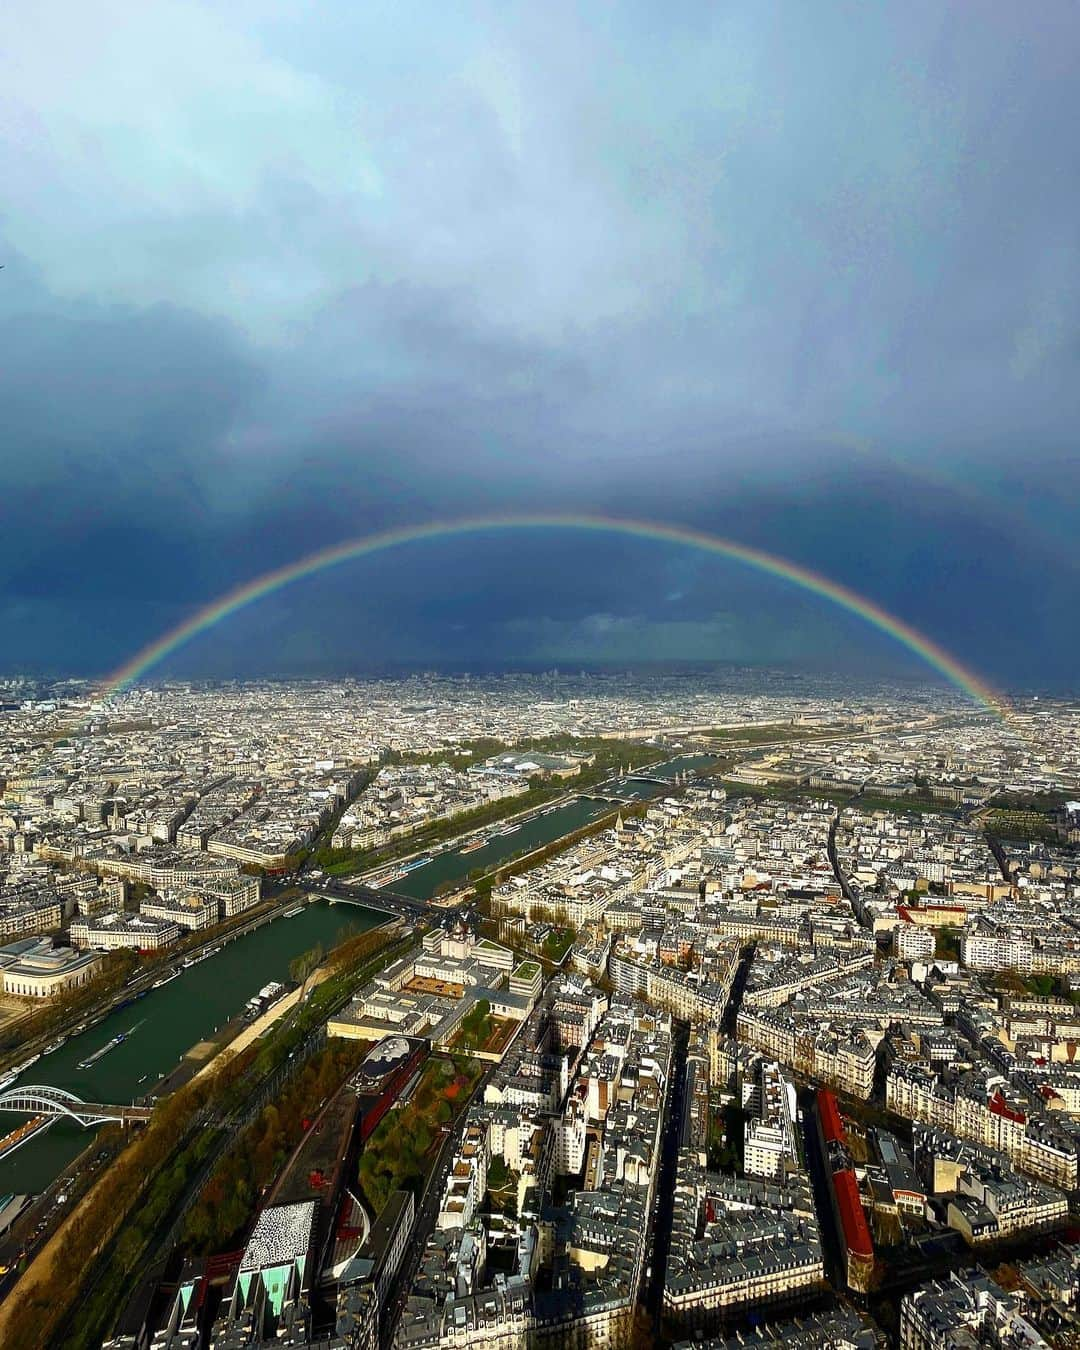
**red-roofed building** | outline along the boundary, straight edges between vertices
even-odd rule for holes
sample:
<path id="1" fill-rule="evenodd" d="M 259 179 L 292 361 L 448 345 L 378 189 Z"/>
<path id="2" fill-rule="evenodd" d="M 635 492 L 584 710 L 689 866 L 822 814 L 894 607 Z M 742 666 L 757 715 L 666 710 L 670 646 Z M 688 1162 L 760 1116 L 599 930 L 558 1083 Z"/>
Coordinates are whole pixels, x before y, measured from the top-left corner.
<path id="1" fill-rule="evenodd" d="M 830 1189 L 834 1214 L 846 1255 L 848 1285 L 853 1289 L 867 1291 L 874 1266 L 873 1244 L 863 1208 L 841 1118 L 835 1096 L 825 1088 L 817 1091 L 816 1106 L 824 1159 L 830 1172 Z"/>
<path id="2" fill-rule="evenodd" d="M 857 1183 L 853 1170 L 846 1169 L 833 1175 L 833 1181 L 844 1239 L 850 1261 L 854 1257 L 873 1264 L 874 1256 L 872 1242 L 860 1197 Z"/>
<path id="3" fill-rule="evenodd" d="M 992 1113 L 1018 1124 L 1023 1124 L 1026 1120 L 1025 1113 L 1009 1105 L 1000 1090 L 995 1090 L 989 1100 L 989 1108 Z"/>
<path id="4" fill-rule="evenodd" d="M 817 1094 L 817 1107 L 823 1135 L 826 1142 L 844 1142 L 844 1131 L 835 1096 L 826 1089 L 820 1089 Z"/>

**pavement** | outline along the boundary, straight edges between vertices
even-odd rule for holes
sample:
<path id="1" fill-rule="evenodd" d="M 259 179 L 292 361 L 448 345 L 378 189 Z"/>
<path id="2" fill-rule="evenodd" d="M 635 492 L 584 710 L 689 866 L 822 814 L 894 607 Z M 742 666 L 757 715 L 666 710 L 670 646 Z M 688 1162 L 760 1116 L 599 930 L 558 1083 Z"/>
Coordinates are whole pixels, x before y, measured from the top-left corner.
<path id="1" fill-rule="evenodd" d="M 60 1223 L 90 1188 L 103 1166 L 115 1156 L 116 1147 L 102 1147 L 98 1140 L 92 1140 L 87 1147 L 43 1192 L 39 1193 L 5 1233 L 0 1245 L 0 1302 L 6 1297 L 22 1272 L 53 1234 Z"/>

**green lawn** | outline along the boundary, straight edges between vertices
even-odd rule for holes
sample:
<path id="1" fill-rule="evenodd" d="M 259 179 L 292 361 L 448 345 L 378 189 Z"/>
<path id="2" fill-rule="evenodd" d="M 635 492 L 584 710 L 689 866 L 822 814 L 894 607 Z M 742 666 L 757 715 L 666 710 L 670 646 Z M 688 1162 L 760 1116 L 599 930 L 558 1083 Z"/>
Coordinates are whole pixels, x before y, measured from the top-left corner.
<path id="1" fill-rule="evenodd" d="M 492 1034 L 494 1024 L 490 1011 L 490 1003 L 486 1000 L 479 1000 L 464 1018 L 454 1041 L 454 1046 L 473 1050 L 482 1049 Z"/>
<path id="2" fill-rule="evenodd" d="M 565 927 L 554 930 L 545 940 L 543 946 L 543 953 L 546 958 L 557 964 L 573 944 L 576 936 L 572 928 Z"/>

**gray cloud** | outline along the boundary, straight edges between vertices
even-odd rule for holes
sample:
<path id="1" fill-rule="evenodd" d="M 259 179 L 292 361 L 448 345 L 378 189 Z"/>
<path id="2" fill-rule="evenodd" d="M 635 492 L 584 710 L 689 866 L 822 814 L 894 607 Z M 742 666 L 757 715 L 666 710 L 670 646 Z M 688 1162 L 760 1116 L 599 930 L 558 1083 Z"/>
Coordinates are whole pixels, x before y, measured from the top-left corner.
<path id="1" fill-rule="evenodd" d="M 4 169 L 0 311 L 3 485 L 14 523 L 0 542 L 7 606 L 49 601 L 42 616 L 122 575 L 133 645 L 168 613 L 322 543 L 392 523 L 486 510 L 550 509 L 657 515 L 722 531 L 834 574 L 991 663 L 1016 661 L 969 605 L 973 581 L 992 585 L 998 622 L 1029 631 L 1028 649 L 1063 670 L 1078 653 L 1060 621 L 1075 587 L 1080 259 L 1075 229 L 1080 162 L 1072 58 L 1080 28 L 1073 5 L 1046 3 L 1037 24 L 1013 4 L 961 5 L 686 5 L 676 16 L 649 6 L 514 5 L 403 13 L 399 6 L 327 4 L 314 13 L 265 0 L 220 7 L 113 0 L 103 10 L 44 0 L 8 34 L 0 64 L 0 148 Z M 685 580 L 686 560 L 671 555 L 625 599 L 615 578 L 575 600 L 551 567 L 548 596 L 500 601 L 498 579 L 475 577 L 472 622 L 492 617 L 492 642 L 594 642 L 593 616 L 653 630 L 644 645 L 697 650 L 726 606 Z M 788 618 L 744 628 L 741 651 L 796 651 L 814 638 Z M 120 622 L 80 641 L 80 660 L 120 659 L 126 630 Z M 658 598 L 677 589 L 687 613 L 658 618 Z M 25 639 L 26 654 L 63 649 L 62 635 Z M 422 630 L 399 640 L 422 652 Z"/>

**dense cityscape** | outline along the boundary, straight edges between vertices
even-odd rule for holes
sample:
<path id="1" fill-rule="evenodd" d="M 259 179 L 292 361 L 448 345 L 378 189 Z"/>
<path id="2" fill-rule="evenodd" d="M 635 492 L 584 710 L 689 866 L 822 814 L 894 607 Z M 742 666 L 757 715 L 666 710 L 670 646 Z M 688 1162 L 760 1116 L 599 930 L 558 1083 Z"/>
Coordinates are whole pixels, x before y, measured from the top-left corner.
<path id="1" fill-rule="evenodd" d="M 384 3 L 380 0 L 34 0 L 11 10 L 0 56 L 0 1350 L 1080 1350 L 1080 79 L 1080 2 L 741 0 Z"/>
<path id="2" fill-rule="evenodd" d="M 3 1139 L 0 1143 L 0 1337 L 4 1344 L 139 1347 L 745 1345 L 1074 1345 L 1080 1310 L 1080 1072 L 1080 705 L 1030 697 L 988 711 L 941 687 L 857 683 L 735 669 L 693 674 L 422 676 L 374 681 L 145 684 L 101 698 L 84 682 L 6 681 L 0 724 L 0 947 Z"/>

